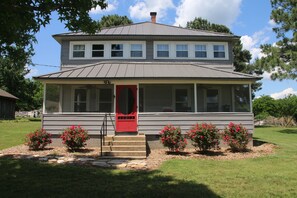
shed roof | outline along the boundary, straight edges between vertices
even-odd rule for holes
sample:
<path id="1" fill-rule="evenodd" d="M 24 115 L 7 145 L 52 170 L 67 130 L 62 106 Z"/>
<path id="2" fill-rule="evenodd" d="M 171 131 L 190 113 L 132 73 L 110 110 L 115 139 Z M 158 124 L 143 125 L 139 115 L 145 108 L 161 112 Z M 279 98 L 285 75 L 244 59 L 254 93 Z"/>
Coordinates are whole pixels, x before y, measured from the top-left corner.
<path id="1" fill-rule="evenodd" d="M 10 98 L 14 99 L 18 99 L 18 98 L 11 94 L 1 89 L 0 90 L 0 97 Z"/>
<path id="2" fill-rule="evenodd" d="M 204 64 L 200 63 L 178 62 L 146 62 L 99 62 L 99 63 L 88 65 L 67 70 L 44 75 L 39 76 L 34 78 L 41 79 L 225 79 L 248 80 L 257 80 L 261 78 L 255 76 L 237 72 L 233 72 L 219 69 L 211 68 L 216 66 L 214 65 L 208 66 Z"/>
<path id="3" fill-rule="evenodd" d="M 238 37 L 231 34 L 225 33 L 220 33 L 211 31 L 199 30 L 192 29 L 173 26 L 163 24 L 148 22 L 141 22 L 143 23 L 138 23 L 127 25 L 105 28 L 97 32 L 93 35 L 88 34 L 83 32 L 72 32 L 53 35 L 54 38 L 58 41 L 63 37 L 67 37 L 76 36 L 74 37 L 83 36 L 184 36 L 191 37 L 195 36 L 202 37 L 214 37 L 219 38 L 217 37 L 228 38 L 233 38 L 237 39 Z"/>

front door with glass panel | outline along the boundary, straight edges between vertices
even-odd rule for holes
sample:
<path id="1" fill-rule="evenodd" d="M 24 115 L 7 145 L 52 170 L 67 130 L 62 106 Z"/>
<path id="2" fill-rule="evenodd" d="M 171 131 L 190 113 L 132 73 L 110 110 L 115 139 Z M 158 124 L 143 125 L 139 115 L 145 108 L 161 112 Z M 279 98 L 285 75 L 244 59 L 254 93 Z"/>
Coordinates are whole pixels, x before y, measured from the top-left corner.
<path id="1" fill-rule="evenodd" d="M 117 85 L 116 88 L 116 132 L 137 132 L 137 86 L 135 85 Z"/>

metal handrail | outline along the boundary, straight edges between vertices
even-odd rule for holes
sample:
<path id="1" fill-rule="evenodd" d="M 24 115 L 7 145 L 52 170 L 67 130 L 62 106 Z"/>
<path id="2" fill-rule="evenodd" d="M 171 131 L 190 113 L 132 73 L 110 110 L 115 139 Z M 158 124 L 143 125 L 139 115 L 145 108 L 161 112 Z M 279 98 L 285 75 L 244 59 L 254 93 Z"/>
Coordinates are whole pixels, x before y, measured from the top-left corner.
<path id="1" fill-rule="evenodd" d="M 100 153 L 101 157 L 103 154 L 103 150 L 102 152 L 103 146 L 104 144 L 105 146 L 105 137 L 107 134 L 107 113 L 106 113 L 103 120 L 100 131 L 100 136 L 101 142 L 100 149 Z"/>

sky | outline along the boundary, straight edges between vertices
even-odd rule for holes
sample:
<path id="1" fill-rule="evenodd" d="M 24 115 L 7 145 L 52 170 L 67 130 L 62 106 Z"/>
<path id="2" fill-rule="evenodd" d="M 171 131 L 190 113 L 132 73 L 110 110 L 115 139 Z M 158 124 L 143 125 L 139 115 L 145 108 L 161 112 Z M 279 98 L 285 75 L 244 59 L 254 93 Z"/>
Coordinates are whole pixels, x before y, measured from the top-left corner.
<path id="1" fill-rule="evenodd" d="M 249 50 L 253 56 L 252 61 L 262 56 L 260 45 L 265 43 L 269 43 L 273 44 L 277 41 L 274 33 L 272 29 L 275 24 L 270 18 L 271 8 L 270 0 L 213 0 L 209 1 L 203 0 L 115 0 L 108 0 L 108 6 L 104 11 L 99 8 L 90 11 L 90 16 L 94 19 L 99 21 L 102 16 L 111 14 L 126 15 L 136 23 L 150 20 L 149 12 L 157 12 L 157 22 L 165 24 L 185 27 L 187 21 L 191 21 L 196 17 L 202 17 L 213 23 L 222 24 L 230 28 L 235 35 L 241 36 L 241 40 L 243 48 Z M 57 20 L 57 14 L 53 12 L 51 23 L 42 29 L 36 34 L 37 42 L 34 46 L 35 54 L 32 58 L 32 62 L 37 65 L 28 67 L 32 70 L 27 76 L 28 78 L 39 75 L 59 71 L 60 59 L 60 44 L 53 39 L 52 35 L 60 33 L 68 32 L 63 23 Z M 295 80 L 272 81 L 269 77 L 269 73 L 265 72 L 261 81 L 263 83 L 262 90 L 256 92 L 256 97 L 264 95 L 269 95 L 276 99 L 285 97 L 289 94 L 297 94 L 297 84 Z"/>

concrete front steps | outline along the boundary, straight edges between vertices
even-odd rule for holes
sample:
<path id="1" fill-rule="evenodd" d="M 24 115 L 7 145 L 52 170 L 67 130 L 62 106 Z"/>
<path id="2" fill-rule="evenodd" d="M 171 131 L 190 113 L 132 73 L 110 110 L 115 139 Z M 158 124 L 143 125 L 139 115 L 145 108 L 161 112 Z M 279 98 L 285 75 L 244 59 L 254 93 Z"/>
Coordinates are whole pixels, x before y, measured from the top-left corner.
<path id="1" fill-rule="evenodd" d="M 117 135 L 115 136 L 106 136 L 105 139 L 105 144 L 102 149 L 103 153 L 103 158 L 132 158 L 141 159 L 146 158 L 146 142 L 145 135 L 127 135 L 123 136 L 121 135 Z"/>

